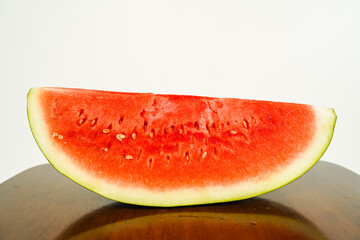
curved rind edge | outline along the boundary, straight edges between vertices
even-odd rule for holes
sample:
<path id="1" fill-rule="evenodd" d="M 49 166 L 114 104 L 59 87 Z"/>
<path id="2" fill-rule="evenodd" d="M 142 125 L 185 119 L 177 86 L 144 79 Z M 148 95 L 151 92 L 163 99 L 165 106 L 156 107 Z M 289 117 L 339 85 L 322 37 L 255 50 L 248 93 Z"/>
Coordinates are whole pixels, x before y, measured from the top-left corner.
<path id="1" fill-rule="evenodd" d="M 139 205 L 169 207 L 177 206 L 207 204 L 221 202 L 226 202 L 250 198 L 275 190 L 299 178 L 318 162 L 328 147 L 333 136 L 337 116 L 332 108 L 313 107 L 316 114 L 317 132 L 313 142 L 308 149 L 291 164 L 286 169 L 282 169 L 268 178 L 261 181 L 257 180 L 238 183 L 230 186 L 211 186 L 204 188 L 197 188 L 173 190 L 164 192 L 152 191 L 143 188 L 121 187 L 91 175 L 88 171 L 83 170 L 76 165 L 61 151 L 53 144 L 49 136 L 46 132 L 46 124 L 44 120 L 39 97 L 43 88 L 34 88 L 29 91 L 27 98 L 27 110 L 30 127 L 33 135 L 40 149 L 51 165 L 61 173 L 75 182 L 88 189 L 110 199 L 121 202 Z"/>

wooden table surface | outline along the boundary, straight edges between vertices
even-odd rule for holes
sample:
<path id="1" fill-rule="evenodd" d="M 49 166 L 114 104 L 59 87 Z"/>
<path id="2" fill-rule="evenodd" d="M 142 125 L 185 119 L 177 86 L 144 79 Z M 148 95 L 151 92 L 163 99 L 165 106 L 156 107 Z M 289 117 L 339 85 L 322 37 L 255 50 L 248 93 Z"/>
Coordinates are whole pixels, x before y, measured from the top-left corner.
<path id="1" fill-rule="evenodd" d="M 360 176 L 344 168 L 334 164 L 320 161 L 306 174 L 292 183 L 278 190 L 251 199 L 221 204 L 217 204 L 171 208 L 157 208 L 136 206 L 115 202 L 94 193 L 78 185 L 60 174 L 49 164 L 38 166 L 27 170 L 0 184 L 0 239 L 143 239 L 282 239 L 328 239 L 341 240 L 360 239 Z"/>

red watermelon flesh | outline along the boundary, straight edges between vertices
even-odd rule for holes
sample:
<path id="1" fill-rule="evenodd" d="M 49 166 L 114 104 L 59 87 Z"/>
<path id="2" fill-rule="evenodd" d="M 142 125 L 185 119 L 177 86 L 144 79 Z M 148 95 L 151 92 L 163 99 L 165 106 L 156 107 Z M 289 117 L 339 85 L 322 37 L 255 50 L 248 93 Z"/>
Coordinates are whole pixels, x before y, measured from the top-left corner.
<path id="1" fill-rule="evenodd" d="M 77 89 L 53 88 L 39 88 L 30 90 L 28 97 L 28 113 L 30 125 L 34 136 L 39 146 L 52 165 L 65 175 L 87 188 L 104 196 L 118 201 L 144 205 L 161 206 L 172 206 L 220 202 L 248 198 L 276 189 L 299 177 L 318 161 L 330 142 L 333 133 L 336 117 L 332 109 L 300 104 L 238 99 L 172 95 L 161 95 L 149 93 L 124 93 Z"/>

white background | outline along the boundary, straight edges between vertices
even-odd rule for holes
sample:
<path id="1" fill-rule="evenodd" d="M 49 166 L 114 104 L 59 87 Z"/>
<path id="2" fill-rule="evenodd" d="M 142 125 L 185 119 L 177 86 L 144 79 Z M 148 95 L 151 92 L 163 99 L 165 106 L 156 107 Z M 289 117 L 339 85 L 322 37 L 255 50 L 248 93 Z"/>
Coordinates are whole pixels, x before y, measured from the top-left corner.
<path id="1" fill-rule="evenodd" d="M 0 151 L 0 182 L 30 167 L 47 162 L 34 141 L 28 125 L 26 111 L 26 94 L 31 87 L 48 86 L 77 87 L 121 91 L 187 94 L 257 99 L 305 103 L 335 108 L 338 118 L 333 140 L 322 160 L 333 162 L 360 173 L 359 145 L 360 125 L 360 0 L 276 0 L 272 1 L 260 0 L 255 1 L 227 0 L 154 0 L 102 1 L 0 0 Z"/>

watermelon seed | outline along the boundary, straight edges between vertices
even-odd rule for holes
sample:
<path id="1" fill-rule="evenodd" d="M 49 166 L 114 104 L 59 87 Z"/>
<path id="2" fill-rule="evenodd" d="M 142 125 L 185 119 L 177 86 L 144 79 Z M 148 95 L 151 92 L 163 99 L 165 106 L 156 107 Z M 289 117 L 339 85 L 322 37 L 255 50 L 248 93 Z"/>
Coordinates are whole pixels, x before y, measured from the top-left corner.
<path id="1" fill-rule="evenodd" d="M 227 120 L 227 125 L 230 126 L 230 122 L 228 121 Z"/>
<path id="2" fill-rule="evenodd" d="M 173 132 L 175 130 L 175 126 L 173 125 L 170 126 L 171 132 Z"/>
<path id="3" fill-rule="evenodd" d="M 166 166 L 168 167 L 170 164 L 170 157 L 171 156 L 167 155 L 166 160 Z"/>
<path id="4" fill-rule="evenodd" d="M 103 133 L 106 134 L 110 133 L 111 130 L 107 128 L 105 129 L 103 129 Z"/>
<path id="5" fill-rule="evenodd" d="M 90 127 L 94 127 L 97 123 L 98 118 L 96 118 L 92 120 L 90 124 Z"/>
<path id="6" fill-rule="evenodd" d="M 80 116 L 84 113 L 84 109 L 80 109 L 79 112 L 79 116 Z"/>
<path id="7" fill-rule="evenodd" d="M 234 135 L 238 134 L 237 133 L 235 130 L 231 130 L 230 133 Z"/>
<path id="8" fill-rule="evenodd" d="M 122 141 L 126 136 L 123 134 L 120 133 L 116 135 L 116 138 L 120 141 Z"/>
<path id="9" fill-rule="evenodd" d="M 224 123 L 222 123 L 221 123 L 220 128 L 222 131 L 224 127 Z"/>
<path id="10" fill-rule="evenodd" d="M 126 155 L 125 158 L 125 159 L 129 160 L 134 158 L 130 155 Z"/>
<path id="11" fill-rule="evenodd" d="M 186 151 L 185 156 L 186 160 L 185 164 L 189 164 L 190 156 L 189 157 L 189 153 L 190 152 Z"/>
<path id="12" fill-rule="evenodd" d="M 124 161 L 122 157 L 119 162 L 120 164 L 121 167 L 124 163 Z"/>
<path id="13" fill-rule="evenodd" d="M 202 155 L 203 160 L 206 156 L 208 154 L 206 153 L 208 152 L 204 152 Z"/>
<path id="14" fill-rule="evenodd" d="M 53 137 L 57 137 L 59 134 L 57 132 L 53 132 L 52 138 Z"/>
<path id="15" fill-rule="evenodd" d="M 143 128 L 145 132 L 147 129 L 148 124 L 147 121 L 144 121 Z"/>
<path id="16" fill-rule="evenodd" d="M 244 119 L 243 121 L 243 125 L 247 130 L 249 126 L 249 125 L 247 120 Z"/>
<path id="17" fill-rule="evenodd" d="M 140 149 L 137 157 L 137 160 L 139 160 L 142 153 L 142 149 Z"/>
<path id="18" fill-rule="evenodd" d="M 58 135 L 58 139 L 63 139 L 63 136 L 62 135 Z"/>
<path id="19" fill-rule="evenodd" d="M 104 148 L 104 150 L 106 153 L 109 149 L 108 148 Z"/>
<path id="20" fill-rule="evenodd" d="M 132 139 L 135 140 L 136 140 L 136 136 L 137 137 L 136 133 L 132 133 Z"/>
<path id="21" fill-rule="evenodd" d="M 184 125 L 182 123 L 180 127 L 181 128 L 180 131 L 181 134 L 185 132 L 184 127 Z"/>
<path id="22" fill-rule="evenodd" d="M 196 121 L 194 124 L 195 129 L 199 130 L 199 123 Z"/>
<path id="23" fill-rule="evenodd" d="M 79 120 L 78 124 L 81 125 L 84 123 L 85 123 L 85 122 L 87 119 L 86 115 L 84 118 L 83 116 L 83 118 Z"/>
<path id="24" fill-rule="evenodd" d="M 251 120 L 256 124 L 256 122 L 257 122 L 255 117 L 251 116 Z"/>
<path id="25" fill-rule="evenodd" d="M 206 128 L 208 132 L 209 135 L 210 133 L 210 128 L 208 123 L 206 123 Z"/>
<path id="26" fill-rule="evenodd" d="M 121 116 L 118 122 L 120 125 L 123 123 L 124 118 L 125 117 Z"/>
<path id="27" fill-rule="evenodd" d="M 151 157 L 149 160 L 148 158 L 147 165 L 150 169 L 152 166 L 153 161 Z"/>
<path id="28" fill-rule="evenodd" d="M 149 135 L 152 140 L 154 137 L 154 128 L 150 133 Z"/>

